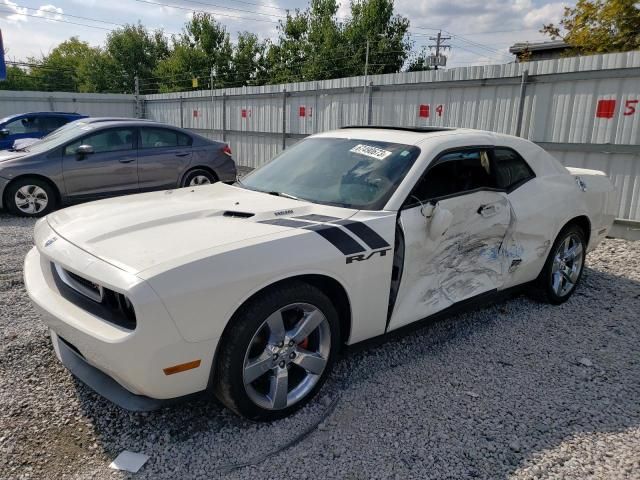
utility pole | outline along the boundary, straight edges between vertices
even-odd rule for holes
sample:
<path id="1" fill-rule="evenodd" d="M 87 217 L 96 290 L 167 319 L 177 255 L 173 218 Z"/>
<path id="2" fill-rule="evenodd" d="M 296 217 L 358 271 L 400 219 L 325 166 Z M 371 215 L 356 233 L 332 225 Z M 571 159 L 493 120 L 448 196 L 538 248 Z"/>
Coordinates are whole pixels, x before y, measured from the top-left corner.
<path id="1" fill-rule="evenodd" d="M 429 45 L 429 48 L 435 48 L 435 56 L 431 55 L 435 69 L 436 71 L 440 63 L 443 67 L 446 63 L 446 59 L 443 65 L 441 62 L 440 49 L 451 48 L 451 45 L 447 45 L 443 44 L 444 41 L 452 39 L 449 37 L 443 37 L 440 30 L 436 37 L 429 37 L 429 40 L 436 41 L 436 45 Z"/>

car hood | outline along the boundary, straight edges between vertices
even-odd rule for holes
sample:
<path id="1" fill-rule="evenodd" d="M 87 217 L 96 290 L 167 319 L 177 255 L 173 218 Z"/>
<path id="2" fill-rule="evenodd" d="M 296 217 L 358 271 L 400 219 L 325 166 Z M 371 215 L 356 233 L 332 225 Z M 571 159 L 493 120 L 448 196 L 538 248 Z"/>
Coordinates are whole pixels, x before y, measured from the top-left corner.
<path id="1" fill-rule="evenodd" d="M 28 152 L 18 152 L 6 150 L 1 150 L 0 153 L 0 165 L 4 162 L 5 162 L 18 159 L 28 155 Z"/>
<path id="2" fill-rule="evenodd" d="M 123 270 L 136 274 L 149 268 L 203 251 L 222 247 L 225 251 L 242 242 L 273 235 L 292 230 L 292 226 L 261 223 L 272 220 L 314 214 L 346 219 L 354 214 L 356 210 L 321 205 L 270 195 L 220 183 L 210 185 L 126 196 L 83 204 L 58 211 L 47 216 L 48 225 L 61 237 L 91 254 Z"/>

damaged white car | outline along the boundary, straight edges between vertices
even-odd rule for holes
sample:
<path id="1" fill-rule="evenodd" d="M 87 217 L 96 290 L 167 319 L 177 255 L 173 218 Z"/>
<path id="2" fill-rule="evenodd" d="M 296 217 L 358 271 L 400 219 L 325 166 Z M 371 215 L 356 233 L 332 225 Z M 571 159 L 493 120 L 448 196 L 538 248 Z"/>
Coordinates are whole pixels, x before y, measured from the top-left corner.
<path id="1" fill-rule="evenodd" d="M 269 420 L 289 415 L 315 395 L 330 372 L 340 348 L 488 298 L 521 285 L 555 305 L 569 299 L 580 279 L 587 255 L 606 235 L 614 219 L 614 188 L 603 172 L 566 168 L 535 144 L 517 137 L 464 129 L 349 128 L 315 135 L 298 143 L 233 186 L 221 183 L 110 199 L 72 207 L 50 214 L 35 225 L 35 244 L 25 261 L 25 287 L 49 326 L 56 355 L 82 381 L 123 408 L 138 410 L 157 408 L 169 400 L 200 392 L 216 396 L 225 406 L 250 419 Z"/>

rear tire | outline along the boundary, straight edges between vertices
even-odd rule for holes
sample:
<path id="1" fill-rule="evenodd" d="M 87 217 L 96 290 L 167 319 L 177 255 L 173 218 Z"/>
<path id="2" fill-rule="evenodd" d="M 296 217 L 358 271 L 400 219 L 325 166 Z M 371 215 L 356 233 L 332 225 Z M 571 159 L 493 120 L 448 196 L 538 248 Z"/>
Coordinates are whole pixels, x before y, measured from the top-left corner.
<path id="1" fill-rule="evenodd" d="M 196 186 L 215 183 L 219 180 L 214 174 L 206 170 L 202 169 L 195 169 L 188 172 L 185 176 L 182 183 L 182 187 Z"/>
<path id="2" fill-rule="evenodd" d="M 48 182 L 38 178 L 26 177 L 17 179 L 6 188 L 5 199 L 7 209 L 13 214 L 26 217 L 40 217 L 49 213 L 54 210 L 57 204 L 57 196 L 55 190 Z"/>
<path id="3" fill-rule="evenodd" d="M 291 282 L 266 291 L 253 299 L 236 314 L 222 338 L 214 378 L 214 390 L 217 397 L 223 404 L 241 416 L 257 421 L 270 421 L 285 417 L 302 407 L 315 396 L 332 370 L 340 343 L 340 332 L 337 312 L 329 298 L 318 288 L 302 282 Z"/>
<path id="4" fill-rule="evenodd" d="M 550 251 L 542 271 L 534 283 L 531 296 L 540 301 L 557 305 L 561 304 L 568 300 L 574 292 L 582 276 L 586 255 L 586 246 L 585 235 L 582 229 L 574 224 L 565 227 L 559 234 Z"/>

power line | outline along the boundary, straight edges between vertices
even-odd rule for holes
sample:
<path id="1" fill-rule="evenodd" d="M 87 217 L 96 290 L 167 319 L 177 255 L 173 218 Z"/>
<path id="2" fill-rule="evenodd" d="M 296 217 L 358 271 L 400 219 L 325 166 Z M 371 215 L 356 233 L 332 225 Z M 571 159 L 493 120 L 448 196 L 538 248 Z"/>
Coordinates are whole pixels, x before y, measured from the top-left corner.
<path id="1" fill-rule="evenodd" d="M 76 22 L 66 21 L 61 19 L 49 18 L 31 14 L 25 13 L 17 13 L 13 10 L 11 10 L 0 8 L 0 12 L 15 14 L 47 21 L 52 21 L 56 22 L 88 27 L 108 31 L 112 31 L 112 29 L 107 28 L 98 26 L 85 24 Z"/>
<path id="2" fill-rule="evenodd" d="M 282 15 L 270 14 L 254 11 L 243 9 L 214 4 L 212 3 L 195 0 L 182 0 L 189 3 L 190 3 L 212 7 L 216 8 L 220 8 L 228 10 L 236 11 L 271 17 L 287 18 L 286 15 Z"/>
<path id="3" fill-rule="evenodd" d="M 180 6 L 147 0 L 134 0 L 134 1 L 151 5 L 173 8 L 194 13 L 202 13 L 209 14 L 213 16 L 222 16 L 226 17 L 259 22 L 274 24 L 278 25 L 278 22 L 273 21 L 265 19 L 259 19 L 227 14 L 196 9 Z"/>

